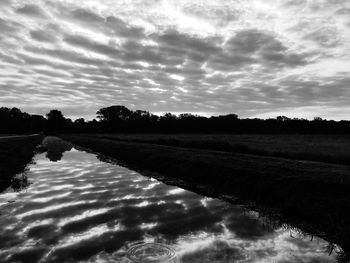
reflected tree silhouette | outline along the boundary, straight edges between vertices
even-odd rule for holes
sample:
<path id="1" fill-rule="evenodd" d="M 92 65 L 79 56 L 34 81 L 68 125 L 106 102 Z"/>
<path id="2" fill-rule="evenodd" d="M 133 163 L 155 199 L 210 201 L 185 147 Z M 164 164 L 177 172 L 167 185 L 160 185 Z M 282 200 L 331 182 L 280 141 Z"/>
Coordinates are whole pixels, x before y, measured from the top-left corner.
<path id="1" fill-rule="evenodd" d="M 50 161 L 55 162 L 59 161 L 63 157 L 63 153 L 67 151 L 70 151 L 73 147 L 74 146 L 70 143 L 62 140 L 57 137 L 46 137 L 42 143 L 43 147 L 47 151 L 46 156 Z"/>

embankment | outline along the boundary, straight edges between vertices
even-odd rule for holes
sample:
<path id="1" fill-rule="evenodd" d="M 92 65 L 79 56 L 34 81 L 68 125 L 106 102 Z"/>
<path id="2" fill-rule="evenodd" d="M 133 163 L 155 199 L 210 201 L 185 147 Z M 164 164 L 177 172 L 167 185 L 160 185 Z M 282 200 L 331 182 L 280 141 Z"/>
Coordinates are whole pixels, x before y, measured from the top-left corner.
<path id="1" fill-rule="evenodd" d="M 189 189 L 203 193 L 207 192 L 215 196 L 235 196 L 242 200 L 251 201 L 260 206 L 266 207 L 287 218 L 289 222 L 296 222 L 299 227 L 303 225 L 302 229 L 322 237 L 329 241 L 340 245 L 344 250 L 349 251 L 350 233 L 350 183 L 350 166 L 329 164 L 318 162 L 290 160 L 281 158 L 195 149 L 190 149 L 143 143 L 127 142 L 71 135 L 63 135 L 62 138 L 70 141 L 80 146 L 88 148 L 96 152 L 115 158 L 133 169 L 155 172 L 165 176 L 165 181 L 169 180 L 173 183 L 175 178 L 186 184 Z"/>
<path id="2" fill-rule="evenodd" d="M 38 144 L 43 140 L 43 136 L 39 135 L 34 135 L 30 136 L 22 136 L 4 137 L 0 137 L 0 192 L 1 192 L 10 186 L 12 179 L 14 175 L 23 171 L 26 166 L 32 159 L 35 153 L 35 149 Z"/>

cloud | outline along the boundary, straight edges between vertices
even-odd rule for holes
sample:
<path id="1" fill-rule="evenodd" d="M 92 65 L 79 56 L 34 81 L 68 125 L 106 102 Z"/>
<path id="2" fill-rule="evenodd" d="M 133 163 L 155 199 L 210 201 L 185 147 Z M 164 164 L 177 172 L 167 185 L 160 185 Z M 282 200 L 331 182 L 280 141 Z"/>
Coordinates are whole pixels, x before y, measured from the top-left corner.
<path id="1" fill-rule="evenodd" d="M 304 80 L 294 76 L 292 77 L 281 80 L 279 84 L 285 88 L 289 94 L 289 98 L 299 104 L 302 104 L 303 106 L 307 106 L 311 104 L 318 104 L 318 105 L 335 101 L 339 103 L 343 103 L 350 99 L 350 92 L 348 89 L 350 82 L 350 76 L 338 77 L 329 77 L 322 79 L 318 79 Z"/>
<path id="2" fill-rule="evenodd" d="M 123 104 L 128 107 L 158 112 L 167 111 L 205 112 L 209 115 L 234 112 L 243 117 L 294 109 L 297 113 L 308 107 L 318 112 L 318 106 L 322 105 L 326 116 L 345 117 L 333 108 L 346 105 L 348 94 L 350 58 L 348 47 L 350 40 L 350 21 L 346 15 L 350 5 L 349 1 L 290 1 L 254 0 L 231 2 L 212 1 L 205 4 L 198 1 L 133 1 L 126 5 L 111 0 L 80 2 L 74 0 L 60 1 L 13 1 L 7 0 L 0 3 L 5 7 L 0 9 L 0 72 L 0 84 L 11 88 L 0 90 L 0 103 L 4 106 L 16 106 L 16 100 L 25 109 L 34 109 L 26 96 L 36 102 L 36 109 L 41 112 L 62 100 L 62 111 L 69 106 L 69 111 L 77 112 L 87 97 L 92 107 L 90 118 L 98 108 L 112 104 Z"/>
<path id="3" fill-rule="evenodd" d="M 41 18 L 45 18 L 47 16 L 43 9 L 36 5 L 31 4 L 27 4 L 23 6 L 16 9 L 16 12 L 19 14 L 35 17 Z"/>
<path id="4" fill-rule="evenodd" d="M 79 22 L 91 24 L 92 23 L 102 23 L 106 20 L 104 18 L 93 12 L 87 9 L 79 8 L 77 8 L 69 13 L 70 17 Z"/>
<path id="5" fill-rule="evenodd" d="M 11 0 L 4 0 L 0 2 L 0 6 L 4 8 L 11 6 Z"/>
<path id="6" fill-rule="evenodd" d="M 289 52 L 287 47 L 280 41 L 274 36 L 268 33 L 255 30 L 244 30 L 239 32 L 233 37 L 225 44 L 226 52 L 230 54 L 243 54 L 250 58 L 255 57 L 261 61 L 257 61 L 261 63 L 270 62 L 279 66 L 294 66 L 306 64 L 305 58 L 305 54 L 301 54 Z"/>
<path id="7" fill-rule="evenodd" d="M 244 30 L 239 32 L 226 43 L 226 47 L 228 51 L 245 53 L 246 54 L 250 54 L 255 53 L 261 50 L 274 51 L 278 52 L 285 51 L 286 48 L 282 45 L 282 43 L 276 40 L 273 36 L 266 33 L 255 30 Z"/>
<path id="8" fill-rule="evenodd" d="M 29 35 L 35 40 L 41 42 L 46 42 L 53 43 L 57 41 L 60 33 L 60 28 L 58 25 L 52 24 L 48 24 L 44 29 L 30 30 Z"/>
<path id="9" fill-rule="evenodd" d="M 16 65 L 20 65 L 22 62 L 23 61 L 14 56 L 8 55 L 2 52 L 0 52 L 0 55 L 1 61 L 12 64 Z"/>
<path id="10" fill-rule="evenodd" d="M 183 52 L 189 51 L 192 52 L 196 52 L 208 55 L 220 52 L 221 48 L 217 45 L 221 39 L 221 38 L 212 37 L 202 38 L 195 36 L 190 36 L 192 35 L 182 33 L 176 30 L 172 29 L 164 32 L 158 35 L 153 37 L 153 38 L 158 44 L 168 48 L 175 51 L 180 50 Z"/>
<path id="11" fill-rule="evenodd" d="M 100 54 L 112 56 L 118 55 L 119 51 L 115 48 L 113 46 L 100 43 L 97 42 L 91 39 L 78 35 L 69 35 L 64 37 L 64 41 L 69 44 L 71 45 L 80 47 L 90 51 L 92 51 Z"/>
<path id="12" fill-rule="evenodd" d="M 184 13 L 188 14 L 197 18 L 204 21 L 210 21 L 210 23 L 214 23 L 218 26 L 227 26 L 231 22 L 238 21 L 241 17 L 245 10 L 240 9 L 235 6 L 230 5 L 226 3 L 221 3 L 219 4 L 214 1 L 213 2 L 209 2 L 205 5 L 201 5 L 194 3 L 186 3 L 183 9 Z"/>
<path id="13" fill-rule="evenodd" d="M 334 28 L 329 27 L 327 28 L 323 27 L 316 30 L 312 32 L 307 34 L 304 38 L 308 40 L 311 40 L 324 47 L 336 47 L 339 43 L 338 33 L 336 28 L 332 27 Z"/>
<path id="14" fill-rule="evenodd" d="M 111 32 L 117 36 L 122 37 L 127 39 L 131 39 L 135 40 L 144 38 L 145 37 L 145 33 L 143 28 L 130 25 L 129 25 L 122 20 L 116 17 L 112 16 L 108 16 L 105 21 L 106 26 Z"/>
<path id="15" fill-rule="evenodd" d="M 338 9 L 335 11 L 335 15 L 346 15 L 350 14 L 350 9 L 348 8 L 342 8 Z"/>
<path id="16" fill-rule="evenodd" d="M 20 25 L 16 23 L 11 21 L 7 21 L 1 18 L 0 19 L 0 30 L 3 34 L 7 33 L 11 33 L 10 34 L 14 32 L 15 31 L 17 31 Z"/>

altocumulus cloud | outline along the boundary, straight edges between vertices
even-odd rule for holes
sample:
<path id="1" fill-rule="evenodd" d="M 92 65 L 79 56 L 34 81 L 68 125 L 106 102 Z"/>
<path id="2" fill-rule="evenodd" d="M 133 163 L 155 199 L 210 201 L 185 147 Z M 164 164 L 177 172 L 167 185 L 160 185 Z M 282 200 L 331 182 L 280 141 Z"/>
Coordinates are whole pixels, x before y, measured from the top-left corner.
<path id="1" fill-rule="evenodd" d="M 273 117 L 282 114 L 298 117 L 309 117 L 318 116 L 337 119 L 349 119 L 350 81 L 350 2 L 341 0 L 277 1 L 270 0 L 218 1 L 152 0 L 139 1 L 89 0 L 85 1 L 69 0 L 59 1 L 1 0 L 0 8 L 0 105 L 10 107 L 16 106 L 26 111 L 43 114 L 53 107 L 59 108 L 68 116 L 92 117 L 98 108 L 115 104 L 121 104 L 134 109 L 144 109 L 153 112 L 198 112 L 210 114 L 237 113 L 241 116 Z"/>

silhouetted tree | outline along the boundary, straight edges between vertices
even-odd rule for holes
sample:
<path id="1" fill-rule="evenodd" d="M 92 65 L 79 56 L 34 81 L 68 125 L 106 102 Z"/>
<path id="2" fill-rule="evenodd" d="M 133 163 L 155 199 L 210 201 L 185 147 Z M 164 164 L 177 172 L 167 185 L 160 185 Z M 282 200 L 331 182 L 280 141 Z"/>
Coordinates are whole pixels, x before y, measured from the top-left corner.
<path id="1" fill-rule="evenodd" d="M 48 127 L 47 127 L 49 132 L 61 132 L 65 130 L 66 126 L 66 121 L 61 111 L 55 109 L 46 114 L 48 122 Z"/>
<path id="2" fill-rule="evenodd" d="M 285 116 L 277 116 L 276 119 L 278 122 L 281 122 L 290 120 L 291 119 Z"/>
<path id="3" fill-rule="evenodd" d="M 48 121 L 57 122 L 62 122 L 64 121 L 64 117 L 61 111 L 60 111 L 56 109 L 52 110 L 48 113 L 46 114 Z"/>
<path id="4" fill-rule="evenodd" d="M 130 116 L 130 120 L 135 121 L 147 121 L 151 119 L 152 114 L 147 111 L 141 110 L 138 110 L 131 112 Z"/>
<path id="5" fill-rule="evenodd" d="M 171 131 L 178 132 L 180 131 L 180 127 L 177 125 L 176 124 L 178 119 L 177 116 L 171 113 L 166 113 L 162 116 L 160 116 L 159 121 L 159 127 L 161 132 L 169 132 Z"/>
<path id="6" fill-rule="evenodd" d="M 30 118 L 30 133 L 39 133 L 45 130 L 47 120 L 41 115 L 31 115 Z"/>
<path id="7" fill-rule="evenodd" d="M 83 118 L 78 118 L 80 119 L 76 119 L 74 122 L 74 124 L 79 125 L 84 125 L 85 123 L 85 119 Z"/>
<path id="8" fill-rule="evenodd" d="M 127 108 L 124 106 L 118 105 L 116 106 L 112 106 L 104 108 L 101 108 L 101 109 L 97 111 L 97 118 L 103 121 L 111 122 L 116 121 L 123 121 L 128 120 L 132 112 Z"/>
<path id="9" fill-rule="evenodd" d="M 314 117 L 314 119 L 312 120 L 317 121 L 322 121 L 324 120 L 320 117 Z"/>
<path id="10" fill-rule="evenodd" d="M 1 107 L 3 108 L 0 108 L 0 132 L 5 133 L 25 133 L 29 132 L 30 126 L 30 115 L 27 113 L 23 112 L 19 109 L 18 108 L 14 108 L 10 109 L 5 107 Z"/>
<path id="11" fill-rule="evenodd" d="M 127 124 L 130 131 L 137 132 L 151 132 L 154 128 L 157 123 L 158 119 L 158 116 L 154 115 L 147 111 L 139 110 L 135 110 L 137 111 L 131 111 Z"/>
<path id="12" fill-rule="evenodd" d="M 76 132 L 80 133 L 85 131 L 86 129 L 87 124 L 84 118 L 80 118 L 76 119 L 73 123 L 73 128 L 74 132 Z"/>

